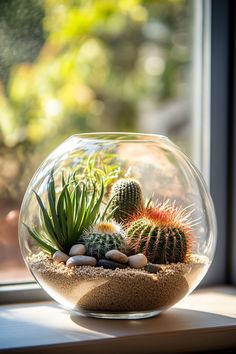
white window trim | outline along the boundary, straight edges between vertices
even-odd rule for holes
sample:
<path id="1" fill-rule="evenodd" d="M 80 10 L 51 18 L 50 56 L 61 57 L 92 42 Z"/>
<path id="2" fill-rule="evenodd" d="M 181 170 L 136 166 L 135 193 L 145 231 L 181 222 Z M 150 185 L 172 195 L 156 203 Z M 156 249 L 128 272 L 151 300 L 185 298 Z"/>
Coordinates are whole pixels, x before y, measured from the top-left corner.
<path id="1" fill-rule="evenodd" d="M 198 169 L 201 171 L 208 186 L 210 185 L 210 158 L 211 150 L 210 152 L 211 112 L 210 98 L 211 94 L 211 73 L 210 69 L 211 65 L 211 0 L 201 0 L 199 1 L 194 1 L 194 14 L 195 12 L 194 21 L 193 41 L 194 43 L 192 60 L 193 62 L 193 72 L 192 87 L 193 95 L 192 104 L 193 108 L 192 112 L 193 130 L 194 134 L 193 135 L 194 142 L 193 143 L 193 160 Z M 201 146 L 199 146 L 199 142 L 203 142 Z"/>

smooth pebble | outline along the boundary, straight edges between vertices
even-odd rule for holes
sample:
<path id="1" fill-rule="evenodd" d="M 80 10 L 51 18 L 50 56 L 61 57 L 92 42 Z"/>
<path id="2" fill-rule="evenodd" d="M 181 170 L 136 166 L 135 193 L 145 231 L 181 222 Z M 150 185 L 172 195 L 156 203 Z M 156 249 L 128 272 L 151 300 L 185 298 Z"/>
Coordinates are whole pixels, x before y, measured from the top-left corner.
<path id="1" fill-rule="evenodd" d="M 161 271 L 162 270 L 161 266 L 157 265 L 158 264 L 149 263 L 145 266 L 145 270 L 149 272 L 150 273 L 157 273 Z"/>
<path id="2" fill-rule="evenodd" d="M 72 246 L 69 253 L 70 256 L 83 255 L 85 255 L 86 251 L 86 247 L 82 244 L 76 244 Z"/>
<path id="3" fill-rule="evenodd" d="M 56 251 L 53 255 L 52 259 L 58 262 L 61 262 L 66 263 L 69 258 L 69 256 L 61 251 Z"/>
<path id="4" fill-rule="evenodd" d="M 111 269 L 113 270 L 117 268 L 121 268 L 122 269 L 126 268 L 126 265 L 121 263 L 115 262 L 110 260 L 104 259 L 100 259 L 97 264 L 98 267 L 102 267 L 106 269 Z"/>
<path id="5" fill-rule="evenodd" d="M 93 257 L 86 256 L 82 255 L 78 256 L 75 256 L 71 257 L 67 260 L 66 264 L 68 267 L 79 266 L 86 265 L 95 266 L 97 262 L 95 258 Z"/>
<path id="6" fill-rule="evenodd" d="M 114 249 L 115 250 L 112 250 L 108 251 L 105 255 L 106 258 L 113 261 L 124 264 L 128 262 L 128 257 L 123 253 L 119 251 Z"/>
<path id="7" fill-rule="evenodd" d="M 147 264 L 147 260 L 146 256 L 141 253 L 139 253 L 139 254 L 128 257 L 128 262 L 130 266 L 130 267 L 138 269 L 141 268 L 145 267 Z"/>

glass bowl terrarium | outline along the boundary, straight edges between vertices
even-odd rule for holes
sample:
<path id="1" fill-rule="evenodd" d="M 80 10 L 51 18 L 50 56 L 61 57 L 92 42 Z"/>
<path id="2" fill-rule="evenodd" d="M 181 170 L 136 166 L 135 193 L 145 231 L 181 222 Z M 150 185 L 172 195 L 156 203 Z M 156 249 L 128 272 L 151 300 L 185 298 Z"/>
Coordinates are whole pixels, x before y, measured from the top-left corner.
<path id="1" fill-rule="evenodd" d="M 43 163 L 36 172 L 26 192 L 22 205 L 19 224 L 19 234 L 22 253 L 27 265 L 36 279 L 49 295 L 64 306 L 85 315 L 104 318 L 140 318 L 151 317 L 172 306 L 195 288 L 207 272 L 213 258 L 216 239 L 216 225 L 213 205 L 205 184 L 200 174 L 185 155 L 166 137 L 154 135 L 102 133 L 74 135 L 57 148 Z"/>

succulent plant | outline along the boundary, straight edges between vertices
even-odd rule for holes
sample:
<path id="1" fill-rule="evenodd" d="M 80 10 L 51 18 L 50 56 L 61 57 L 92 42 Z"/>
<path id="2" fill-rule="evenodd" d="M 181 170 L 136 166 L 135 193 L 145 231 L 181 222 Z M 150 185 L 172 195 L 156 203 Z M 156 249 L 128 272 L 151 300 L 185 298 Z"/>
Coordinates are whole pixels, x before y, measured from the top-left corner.
<path id="1" fill-rule="evenodd" d="M 139 213 L 143 209 L 144 205 L 142 190 L 139 182 L 134 179 L 126 178 L 128 179 L 120 179 L 113 185 L 111 193 L 111 199 L 110 210 L 114 210 L 113 217 L 118 223 L 126 223 L 130 217 Z"/>
<path id="2" fill-rule="evenodd" d="M 80 237 L 79 242 L 84 244 L 86 248 L 86 254 L 93 257 L 97 258 L 98 260 L 104 258 L 106 253 L 111 250 L 115 249 L 125 253 L 127 245 L 126 238 L 124 232 L 119 224 L 112 222 L 114 223 L 99 223 L 93 226 Z"/>
<path id="3" fill-rule="evenodd" d="M 109 201 L 102 214 L 100 210 L 104 193 L 103 179 L 101 177 L 100 184 L 91 181 L 85 182 L 79 181 L 74 174 L 70 174 L 66 181 L 62 173 L 61 183 L 56 186 L 52 170 L 47 184 L 45 201 L 34 191 L 38 203 L 40 215 L 40 227 L 36 226 L 30 227 L 24 224 L 29 233 L 42 249 L 52 254 L 59 250 L 67 254 L 72 246 L 77 243 L 78 239 L 82 234 L 84 230 L 89 228 L 93 224 L 99 221 L 108 220 L 112 216 L 111 212 L 108 216 Z"/>
<path id="4" fill-rule="evenodd" d="M 129 247 L 131 253 L 143 253 L 148 258 L 149 262 L 161 264 L 185 262 L 190 252 L 190 245 L 192 241 L 191 228 L 191 222 L 187 222 L 187 216 L 179 209 L 167 207 L 167 208 L 159 207 L 161 208 L 152 208 L 144 210 L 141 214 L 130 223 L 126 233 L 128 239 Z"/>

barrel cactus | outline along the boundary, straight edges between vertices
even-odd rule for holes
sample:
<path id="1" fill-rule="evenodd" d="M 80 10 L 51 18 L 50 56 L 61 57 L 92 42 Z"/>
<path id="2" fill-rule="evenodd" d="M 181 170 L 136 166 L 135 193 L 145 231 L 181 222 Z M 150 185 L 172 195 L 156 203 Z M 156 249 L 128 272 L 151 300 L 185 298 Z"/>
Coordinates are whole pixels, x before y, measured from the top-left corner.
<path id="1" fill-rule="evenodd" d="M 110 207 L 111 210 L 114 210 L 113 217 L 118 223 L 126 223 L 130 217 L 139 213 L 143 209 L 144 205 L 142 190 L 139 182 L 134 179 L 128 178 L 126 179 L 120 179 L 113 185 L 111 193 L 111 197 L 112 199 Z"/>
<path id="2" fill-rule="evenodd" d="M 165 264 L 172 263 L 184 262 L 186 261 L 190 251 L 191 238 L 191 229 L 190 224 L 186 222 L 187 218 L 183 218 L 181 211 L 176 211 L 175 209 L 161 210 L 156 208 L 146 210 L 137 218 L 131 222 L 126 232 L 131 253 L 143 253 L 151 263 Z"/>
<path id="3" fill-rule="evenodd" d="M 86 254 L 90 256 L 94 257 L 98 260 L 104 258 L 107 252 L 114 249 L 118 250 L 122 252 L 126 252 L 127 245 L 126 238 L 124 232 L 122 228 L 119 224 L 111 222 L 113 223 L 100 223 L 95 225 L 88 230 L 79 240 L 79 242 L 84 244 L 86 248 Z"/>

